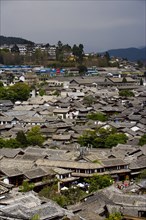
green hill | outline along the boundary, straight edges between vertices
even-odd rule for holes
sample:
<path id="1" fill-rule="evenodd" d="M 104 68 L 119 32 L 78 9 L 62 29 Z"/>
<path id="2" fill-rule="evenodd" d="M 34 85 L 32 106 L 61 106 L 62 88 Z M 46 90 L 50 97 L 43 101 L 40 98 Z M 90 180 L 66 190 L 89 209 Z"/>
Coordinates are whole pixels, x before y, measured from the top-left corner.
<path id="1" fill-rule="evenodd" d="M 109 50 L 108 52 L 110 55 L 111 56 L 119 57 L 124 58 L 126 58 L 131 61 L 138 61 L 136 60 L 146 61 L 146 47 L 142 47 L 144 48 L 131 48 L 119 49 Z"/>
<path id="2" fill-rule="evenodd" d="M 0 45 L 8 44 L 6 45 L 15 44 L 34 44 L 34 42 L 26 40 L 26 39 L 15 37 L 9 37 L 1 36 L 0 34 Z"/>

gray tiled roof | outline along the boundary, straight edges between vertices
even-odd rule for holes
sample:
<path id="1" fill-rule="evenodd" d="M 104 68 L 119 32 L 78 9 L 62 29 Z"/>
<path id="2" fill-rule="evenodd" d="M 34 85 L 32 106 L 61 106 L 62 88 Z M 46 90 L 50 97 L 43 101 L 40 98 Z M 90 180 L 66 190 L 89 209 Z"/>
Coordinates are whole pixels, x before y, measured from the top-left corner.
<path id="1" fill-rule="evenodd" d="M 41 200 L 30 192 L 31 193 L 27 193 L 24 195 L 17 197 L 14 199 L 9 200 L 9 204 L 7 206 L 3 207 L 0 208 L 0 214 L 1 216 L 10 217 L 16 219 L 30 219 L 36 214 L 38 214 L 41 220 L 50 219 L 59 219 L 65 215 L 67 211 L 63 209 L 58 205 L 54 202 L 50 200 L 48 200 L 42 204 L 41 205 Z M 69 213 L 71 214 L 72 213 L 68 211 L 68 213 Z"/>
<path id="2" fill-rule="evenodd" d="M 27 178 L 31 180 L 37 178 L 47 176 L 47 174 L 43 169 L 39 168 L 34 168 L 36 169 L 27 170 L 29 171 L 24 172 L 24 174 Z"/>

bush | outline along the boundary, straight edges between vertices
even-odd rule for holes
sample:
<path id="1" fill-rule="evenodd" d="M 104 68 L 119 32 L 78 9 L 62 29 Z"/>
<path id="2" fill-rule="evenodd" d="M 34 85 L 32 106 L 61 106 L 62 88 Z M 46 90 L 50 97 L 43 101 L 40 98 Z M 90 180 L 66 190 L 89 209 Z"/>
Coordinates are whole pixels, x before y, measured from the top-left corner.
<path id="1" fill-rule="evenodd" d="M 22 184 L 22 186 L 20 186 L 19 191 L 22 192 L 27 192 L 33 190 L 34 186 L 34 184 L 32 183 L 28 183 L 27 179 L 26 181 L 25 179 Z"/>
<path id="2" fill-rule="evenodd" d="M 142 171 L 141 172 L 138 176 L 137 179 L 138 181 L 144 179 L 146 179 L 146 169 L 145 169 Z"/>
<path id="3" fill-rule="evenodd" d="M 141 137 L 139 140 L 139 145 L 142 146 L 146 144 L 146 134 L 145 134 L 142 136 Z"/>
<path id="4" fill-rule="evenodd" d="M 107 116 L 100 112 L 95 112 L 97 113 L 92 113 L 87 115 L 87 118 L 93 120 L 97 120 L 103 122 L 107 121 L 108 119 L 108 117 Z"/>
<path id="5" fill-rule="evenodd" d="M 51 199 L 56 202 L 62 207 L 64 207 L 68 205 L 72 205 L 79 201 L 80 201 L 80 199 L 85 195 L 85 191 L 84 193 L 80 188 L 73 189 L 75 188 L 70 188 L 67 190 L 61 192 L 61 194 L 58 193 L 57 184 L 55 184 L 51 186 L 45 187 L 39 192 L 39 196 L 43 196 L 47 198 Z"/>
<path id="6" fill-rule="evenodd" d="M 125 134 L 121 133 L 117 133 L 116 130 L 117 129 L 107 129 L 101 128 L 97 131 L 93 130 L 85 131 L 83 135 L 78 138 L 78 142 L 81 146 L 85 146 L 87 147 L 92 145 L 93 148 L 110 148 L 117 145 L 118 143 L 122 144 L 126 143 L 126 142 L 128 138 Z"/>
<path id="7" fill-rule="evenodd" d="M 43 143 L 45 139 L 42 135 L 40 131 L 40 127 L 38 126 L 34 126 L 34 128 L 33 126 L 29 132 L 28 130 L 27 136 L 26 136 L 28 144 L 32 145 L 36 146 L 34 145 L 42 146 Z"/>
<path id="8" fill-rule="evenodd" d="M 110 214 L 108 218 L 104 219 L 107 220 L 122 220 L 122 216 L 121 213 L 117 212 Z"/>
<path id="9" fill-rule="evenodd" d="M 95 175 L 89 179 L 85 179 L 85 182 L 89 183 L 89 190 L 90 194 L 92 192 L 94 192 L 100 189 L 110 186 L 113 182 L 113 181 L 110 176 L 106 175 L 101 176 L 97 174 L 93 174 Z"/>
<path id="10" fill-rule="evenodd" d="M 132 91 L 126 90 L 123 90 L 119 91 L 119 96 L 128 97 L 134 97 L 134 93 Z"/>
<path id="11" fill-rule="evenodd" d="M 33 220 L 40 220 L 40 218 L 38 214 L 36 214 L 30 219 Z"/>
<path id="12" fill-rule="evenodd" d="M 107 138 L 105 142 L 105 147 L 110 148 L 117 145 L 118 144 L 125 144 L 128 138 L 125 134 L 121 133 L 117 133 L 113 134 L 110 134 Z"/>

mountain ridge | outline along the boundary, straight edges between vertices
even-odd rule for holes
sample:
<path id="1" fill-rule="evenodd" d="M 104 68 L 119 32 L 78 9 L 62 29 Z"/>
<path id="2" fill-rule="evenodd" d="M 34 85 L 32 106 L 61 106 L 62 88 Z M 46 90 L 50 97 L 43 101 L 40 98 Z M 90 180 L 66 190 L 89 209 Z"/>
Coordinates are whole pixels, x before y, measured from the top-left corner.
<path id="1" fill-rule="evenodd" d="M 18 37 L 7 37 L 0 35 L 0 45 L 8 44 L 6 45 L 15 44 L 34 44 L 34 42 L 28 40 Z"/>
<path id="2" fill-rule="evenodd" d="M 126 58 L 131 61 L 138 61 L 136 60 L 146 61 L 146 47 L 140 48 L 131 47 L 127 48 L 113 49 L 111 49 L 107 51 L 109 54 L 111 56 L 123 58 Z"/>

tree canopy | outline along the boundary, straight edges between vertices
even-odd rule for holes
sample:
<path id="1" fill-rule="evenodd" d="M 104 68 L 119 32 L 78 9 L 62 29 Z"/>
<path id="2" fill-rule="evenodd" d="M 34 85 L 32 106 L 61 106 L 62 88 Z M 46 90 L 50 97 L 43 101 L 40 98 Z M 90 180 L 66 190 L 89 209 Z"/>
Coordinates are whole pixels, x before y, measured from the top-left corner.
<path id="1" fill-rule="evenodd" d="M 116 133 L 114 134 L 110 134 L 106 139 L 105 143 L 105 147 L 110 148 L 117 145 L 118 144 L 125 144 L 128 138 L 124 133 Z"/>
<path id="2" fill-rule="evenodd" d="M 33 190 L 34 186 L 34 184 L 32 183 L 30 183 L 26 180 L 24 180 L 22 184 L 22 186 L 20 186 L 19 191 L 22 192 L 27 192 Z"/>
<path id="3" fill-rule="evenodd" d="M 119 96 L 128 97 L 134 97 L 134 93 L 132 91 L 128 90 L 123 90 L 119 91 Z"/>
<path id="4" fill-rule="evenodd" d="M 110 186 L 113 182 L 113 181 L 110 176 L 106 175 L 101 176 L 97 174 L 96 173 L 93 177 L 86 179 L 85 178 L 85 182 L 89 183 L 89 193 L 94 192 L 100 189 Z"/>
<path id="5" fill-rule="evenodd" d="M 90 106 L 95 102 L 95 98 L 91 95 L 87 95 L 89 96 L 84 96 L 83 101 L 83 102 L 86 106 Z"/>
<path id="6" fill-rule="evenodd" d="M 27 140 L 28 144 L 33 145 L 37 145 L 41 146 L 45 139 L 44 138 L 40 131 L 40 127 L 39 126 L 36 126 L 32 127 L 30 131 L 27 132 Z"/>
<path id="7" fill-rule="evenodd" d="M 137 179 L 139 180 L 146 179 L 146 169 L 142 170 L 140 174 L 139 174 Z"/>
<path id="8" fill-rule="evenodd" d="M 146 144 L 146 134 L 144 134 L 144 136 L 143 134 L 139 140 L 139 145 L 142 146 Z"/>
<path id="9" fill-rule="evenodd" d="M 58 203 L 61 207 L 64 207 L 68 205 L 72 205 L 80 201 L 81 198 L 86 194 L 83 190 L 78 187 L 72 188 L 68 188 L 67 190 L 63 191 L 60 192 L 62 193 L 58 193 L 57 184 L 54 184 L 43 188 L 39 193 L 39 197 L 40 196 L 46 197 L 53 200 Z"/>
<path id="10" fill-rule="evenodd" d="M 120 212 L 117 212 L 110 214 L 109 217 L 108 217 L 104 220 L 122 220 L 123 218 Z"/>
<path id="11" fill-rule="evenodd" d="M 95 130 L 86 130 L 78 139 L 78 143 L 82 146 L 87 146 L 85 147 L 92 146 L 94 148 L 111 148 L 119 143 L 123 144 L 126 143 L 126 142 L 128 138 L 125 134 L 121 133 L 117 133 L 116 129 L 110 128 L 106 129 L 102 128 Z"/>
<path id="12" fill-rule="evenodd" d="M 13 101 L 11 102 L 20 101 L 25 101 L 29 98 L 30 92 L 30 88 L 27 84 L 19 82 L 20 83 L 17 83 L 12 86 L 4 87 L 0 87 L 0 99 L 5 99 Z"/>
<path id="13" fill-rule="evenodd" d="M 39 126 L 35 126 L 31 128 L 32 129 L 25 134 L 23 131 L 18 131 L 17 136 L 16 134 L 16 138 L 4 139 L 0 138 L 0 148 L 21 148 L 19 147 L 23 148 L 28 146 L 31 145 L 36 146 L 34 145 L 42 146 L 42 142 L 43 143 L 45 139 L 41 133 L 40 131 L 40 127 Z"/>
<path id="14" fill-rule="evenodd" d="M 17 141 L 21 143 L 22 147 L 26 147 L 28 143 L 27 140 L 27 138 L 24 132 L 22 131 L 18 131 L 16 138 Z"/>
<path id="15" fill-rule="evenodd" d="M 104 122 L 108 120 L 108 117 L 104 114 L 100 112 L 95 112 L 97 113 L 91 113 L 87 115 L 87 118 L 92 120 L 96 120 Z"/>
<path id="16" fill-rule="evenodd" d="M 4 140 L 5 139 L 0 138 L 0 148 L 17 148 L 21 147 L 20 142 L 19 142 L 15 139 L 12 138 Z"/>
<path id="17" fill-rule="evenodd" d="M 83 59 L 83 48 L 84 48 L 83 44 L 79 44 L 79 46 L 78 46 L 75 44 L 74 44 L 72 49 L 73 55 L 77 57 L 79 62 L 81 63 Z"/>

